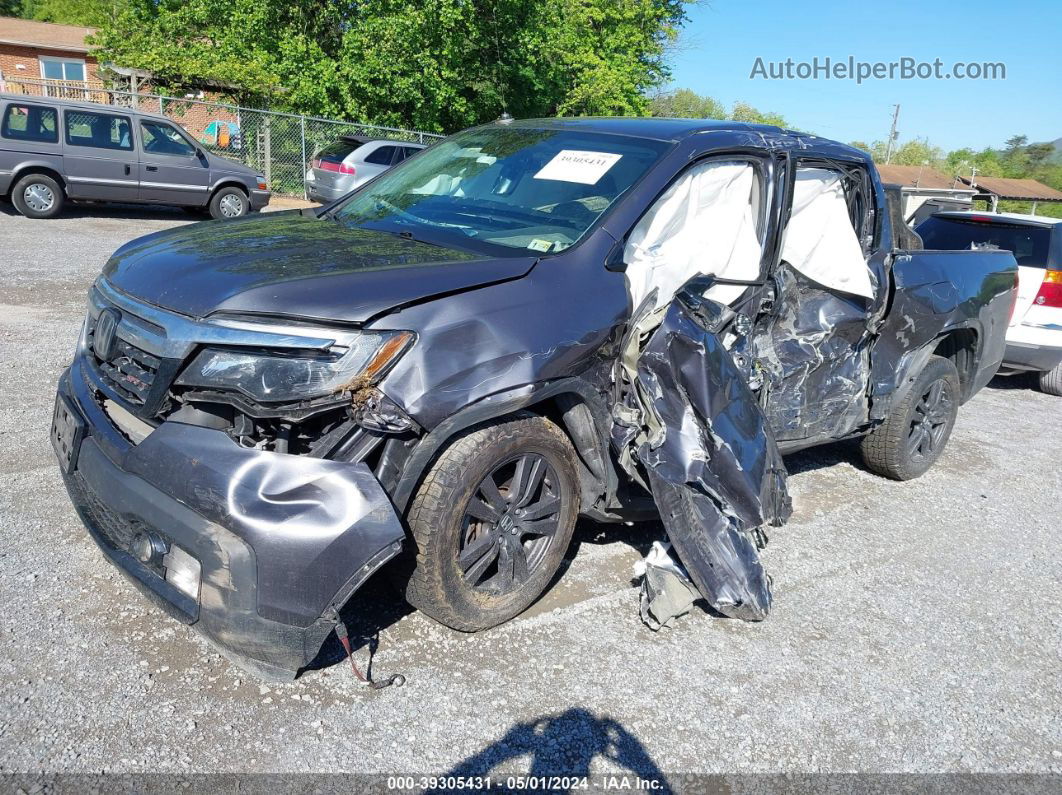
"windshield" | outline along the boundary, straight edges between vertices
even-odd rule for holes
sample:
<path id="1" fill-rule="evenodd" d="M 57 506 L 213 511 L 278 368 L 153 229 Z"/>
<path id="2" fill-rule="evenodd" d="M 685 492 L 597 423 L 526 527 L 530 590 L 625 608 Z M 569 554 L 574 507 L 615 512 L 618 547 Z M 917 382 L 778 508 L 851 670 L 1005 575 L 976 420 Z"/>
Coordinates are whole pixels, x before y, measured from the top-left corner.
<path id="1" fill-rule="evenodd" d="M 943 250 L 958 250 L 976 248 L 994 248 L 1012 251 L 1019 265 L 1045 268 L 1047 263 L 1050 238 L 1050 230 L 1044 227 L 1021 224 L 1006 224 L 994 220 L 982 221 L 973 219 L 969 220 L 945 216 L 934 216 L 921 223 L 916 230 L 923 240 L 926 249 Z"/>
<path id="2" fill-rule="evenodd" d="M 353 226 L 404 234 L 430 242 L 489 249 L 499 254 L 556 253 L 578 242 L 612 204 L 641 177 L 668 146 L 662 142 L 593 133 L 497 127 L 471 130 L 439 143 L 374 180 L 334 211 L 334 220 Z"/>

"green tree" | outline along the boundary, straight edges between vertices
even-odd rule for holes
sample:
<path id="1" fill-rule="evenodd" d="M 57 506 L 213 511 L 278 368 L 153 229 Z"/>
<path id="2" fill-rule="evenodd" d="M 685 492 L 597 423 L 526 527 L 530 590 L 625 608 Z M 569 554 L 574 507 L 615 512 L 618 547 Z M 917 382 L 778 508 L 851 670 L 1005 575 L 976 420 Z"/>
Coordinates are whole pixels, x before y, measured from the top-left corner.
<path id="1" fill-rule="evenodd" d="M 701 95 L 689 89 L 680 89 L 655 95 L 649 103 L 650 115 L 661 117 L 721 119 L 774 125 L 787 128 L 787 122 L 779 113 L 763 112 L 744 102 L 736 102 L 729 113 L 724 105 L 712 97 Z"/>
<path id="2" fill-rule="evenodd" d="M 786 127 L 788 126 L 784 118 L 779 114 L 771 112 L 762 112 L 747 103 L 740 102 L 736 102 L 730 115 L 730 118 L 737 121 L 757 123 L 775 125 L 781 127 Z"/>
<path id="3" fill-rule="evenodd" d="M 96 27 L 102 26 L 118 17 L 121 13 L 133 0 L 21 0 L 21 15 L 26 18 L 55 23 Z"/>
<path id="4" fill-rule="evenodd" d="M 4 16 L 17 17 L 22 15 L 22 4 L 21 0 L 0 0 L 0 16 Z"/>
<path id="5" fill-rule="evenodd" d="M 646 93 L 669 78 L 665 56 L 685 18 L 685 0 L 427 0 L 305 0 L 129 0 L 130 4 L 94 38 L 103 59 L 153 72 L 159 81 L 177 86 L 207 82 L 228 87 L 233 97 L 278 108 L 444 132 L 495 118 L 506 109 L 515 116 L 570 114 L 645 114 L 650 106 Z"/>
<path id="6" fill-rule="evenodd" d="M 1026 146 L 1025 151 L 1031 167 L 1034 171 L 1042 169 L 1050 158 L 1054 155 L 1054 147 L 1052 143 L 1039 143 Z"/>
<path id="7" fill-rule="evenodd" d="M 890 162 L 899 165 L 915 165 L 932 164 L 940 160 L 944 154 L 939 148 L 931 145 L 927 139 L 917 138 L 906 142 L 894 149 Z"/>
<path id="8" fill-rule="evenodd" d="M 658 117 L 686 118 L 703 119 L 726 119 L 729 115 L 724 105 L 711 97 L 700 95 L 690 89 L 679 89 L 674 91 L 655 95 L 650 102 L 650 115 Z"/>
<path id="9" fill-rule="evenodd" d="M 900 165 L 936 165 L 943 159 L 943 152 L 923 138 L 916 138 L 897 146 L 894 145 L 890 155 L 885 141 L 876 141 L 870 144 L 860 141 L 851 142 L 850 145 L 869 153 L 875 162 L 882 164 L 888 159 L 891 164 Z"/>
<path id="10" fill-rule="evenodd" d="M 1012 153 L 1020 150 L 1025 147 L 1028 141 L 1027 135 L 1014 135 L 1005 142 L 1006 152 Z"/>

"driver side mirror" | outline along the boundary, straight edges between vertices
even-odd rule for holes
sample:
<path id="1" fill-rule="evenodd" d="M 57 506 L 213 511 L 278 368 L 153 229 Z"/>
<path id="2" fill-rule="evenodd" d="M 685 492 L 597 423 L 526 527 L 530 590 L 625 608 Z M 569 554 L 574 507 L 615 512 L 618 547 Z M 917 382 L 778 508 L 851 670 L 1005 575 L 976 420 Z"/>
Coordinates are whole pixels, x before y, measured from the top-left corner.
<path id="1" fill-rule="evenodd" d="M 606 260 L 605 267 L 608 271 L 621 273 L 626 272 L 628 265 L 624 259 L 624 245 L 621 241 L 614 246 Z"/>

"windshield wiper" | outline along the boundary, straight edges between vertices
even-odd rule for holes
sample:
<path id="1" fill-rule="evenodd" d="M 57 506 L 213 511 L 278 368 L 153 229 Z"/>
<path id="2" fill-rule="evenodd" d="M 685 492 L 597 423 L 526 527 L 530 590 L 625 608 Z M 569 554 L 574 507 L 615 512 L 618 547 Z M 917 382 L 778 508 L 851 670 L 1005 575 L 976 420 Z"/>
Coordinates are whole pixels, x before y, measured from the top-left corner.
<path id="1" fill-rule="evenodd" d="M 405 240 L 441 248 L 450 248 L 444 244 L 414 236 L 413 233 L 407 230 L 395 230 L 370 227 L 362 227 L 399 237 Z"/>
<path id="2" fill-rule="evenodd" d="M 466 225 L 454 224 L 429 220 L 413 214 L 382 198 L 376 197 L 373 201 L 376 209 L 386 209 L 408 223 L 432 227 L 450 229 L 456 229 L 471 237 L 476 236 L 479 232 Z"/>

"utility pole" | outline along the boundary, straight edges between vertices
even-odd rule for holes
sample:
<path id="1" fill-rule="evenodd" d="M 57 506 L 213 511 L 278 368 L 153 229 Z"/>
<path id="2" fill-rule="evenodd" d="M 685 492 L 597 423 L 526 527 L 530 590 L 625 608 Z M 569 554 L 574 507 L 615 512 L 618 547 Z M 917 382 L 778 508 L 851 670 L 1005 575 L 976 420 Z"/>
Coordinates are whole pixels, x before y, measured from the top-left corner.
<path id="1" fill-rule="evenodd" d="M 900 110 L 900 104 L 895 104 L 894 111 L 890 131 L 888 136 L 885 163 L 889 164 L 891 160 L 892 149 L 894 141 L 898 138 L 898 133 L 897 129 L 898 117 Z"/>

